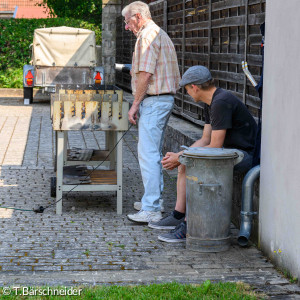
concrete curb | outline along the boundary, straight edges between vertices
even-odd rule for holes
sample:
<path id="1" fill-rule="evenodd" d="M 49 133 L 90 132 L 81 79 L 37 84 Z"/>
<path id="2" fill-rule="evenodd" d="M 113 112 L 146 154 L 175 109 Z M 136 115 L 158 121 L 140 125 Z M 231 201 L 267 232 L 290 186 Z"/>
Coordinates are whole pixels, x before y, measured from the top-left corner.
<path id="1" fill-rule="evenodd" d="M 0 98 L 19 98 L 23 99 L 23 89 L 21 88 L 16 89 L 12 88 L 0 88 Z M 34 99 L 45 100 L 50 100 L 50 95 L 48 94 L 43 94 L 41 90 L 39 89 L 34 89 L 33 91 L 33 95 Z"/>

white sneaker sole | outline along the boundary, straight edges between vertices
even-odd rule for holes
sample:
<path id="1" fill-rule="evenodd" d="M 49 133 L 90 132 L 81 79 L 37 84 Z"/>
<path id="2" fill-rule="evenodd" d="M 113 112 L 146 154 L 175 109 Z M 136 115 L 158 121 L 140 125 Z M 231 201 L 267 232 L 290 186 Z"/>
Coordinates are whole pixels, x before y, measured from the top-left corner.
<path id="1" fill-rule="evenodd" d="M 128 220 L 130 220 L 130 221 L 142 224 L 147 224 L 150 222 L 148 221 L 142 220 L 138 220 L 132 219 L 128 214 L 127 216 Z"/>
<path id="2" fill-rule="evenodd" d="M 177 227 L 175 226 L 162 226 L 154 225 L 150 223 L 149 222 L 148 227 L 155 229 L 163 229 L 161 230 L 165 229 L 172 230 L 170 229 L 174 229 Z"/>
<path id="3" fill-rule="evenodd" d="M 127 218 L 131 221 L 136 222 L 142 224 L 148 224 L 150 222 L 159 222 L 162 218 L 160 211 L 159 214 L 160 212 L 160 217 L 150 218 L 148 219 L 150 220 L 142 219 L 135 218 L 136 214 L 131 214 L 127 215 Z"/>
<path id="4" fill-rule="evenodd" d="M 181 243 L 186 242 L 186 239 L 172 239 L 166 238 L 159 236 L 158 235 L 158 240 L 170 243 Z"/>

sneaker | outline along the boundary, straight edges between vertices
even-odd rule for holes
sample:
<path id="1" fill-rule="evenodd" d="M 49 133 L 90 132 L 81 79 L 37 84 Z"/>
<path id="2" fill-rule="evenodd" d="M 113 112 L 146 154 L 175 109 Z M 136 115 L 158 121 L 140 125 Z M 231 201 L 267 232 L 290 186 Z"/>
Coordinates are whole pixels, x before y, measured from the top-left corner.
<path id="1" fill-rule="evenodd" d="M 180 219 L 179 220 L 174 217 L 173 212 L 172 213 L 165 217 L 160 220 L 161 221 L 155 222 L 150 221 L 148 225 L 150 228 L 159 229 L 175 229 L 177 225 L 183 222 L 184 221 L 184 217 Z"/>
<path id="2" fill-rule="evenodd" d="M 138 211 L 140 211 L 142 209 L 142 205 L 141 201 L 136 201 L 138 202 L 134 202 L 134 209 Z M 164 205 L 162 204 L 164 204 L 164 200 L 163 199 L 159 199 L 159 203 L 161 208 L 161 212 L 164 213 L 165 211 Z"/>
<path id="3" fill-rule="evenodd" d="M 169 233 L 163 234 L 158 236 L 158 239 L 161 241 L 173 243 L 178 243 L 187 241 L 186 240 L 186 224 L 183 222 L 178 225 L 177 225 L 175 229 L 171 230 Z"/>
<path id="4" fill-rule="evenodd" d="M 139 212 L 135 214 L 131 214 L 127 215 L 127 218 L 132 221 L 134 222 L 143 223 L 149 223 L 150 221 L 157 222 L 162 218 L 161 212 L 159 211 L 157 212 L 140 210 Z"/>

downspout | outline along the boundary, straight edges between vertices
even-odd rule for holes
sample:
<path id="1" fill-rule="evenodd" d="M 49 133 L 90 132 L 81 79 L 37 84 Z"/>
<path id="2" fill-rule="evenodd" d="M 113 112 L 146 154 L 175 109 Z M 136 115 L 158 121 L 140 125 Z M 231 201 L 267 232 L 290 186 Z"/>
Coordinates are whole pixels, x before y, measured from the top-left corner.
<path id="1" fill-rule="evenodd" d="M 241 215 L 241 221 L 240 230 L 238 238 L 238 242 L 240 246 L 247 246 L 248 242 L 251 232 L 253 215 L 258 213 L 252 211 L 253 209 L 253 202 L 254 186 L 255 180 L 259 177 L 260 173 L 260 165 L 258 165 L 249 170 L 245 177 L 242 186 L 242 192 Z"/>

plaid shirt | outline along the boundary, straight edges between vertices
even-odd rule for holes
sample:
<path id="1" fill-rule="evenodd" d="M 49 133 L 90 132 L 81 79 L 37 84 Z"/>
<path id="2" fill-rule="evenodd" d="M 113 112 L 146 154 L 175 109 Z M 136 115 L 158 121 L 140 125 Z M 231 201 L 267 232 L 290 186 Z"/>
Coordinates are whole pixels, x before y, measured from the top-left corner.
<path id="1" fill-rule="evenodd" d="M 171 93 L 169 94 L 175 94 L 177 89 L 179 88 L 180 75 L 178 65 L 176 52 L 173 43 L 167 34 L 151 20 L 144 25 L 138 33 L 132 60 L 132 93 L 135 94 L 138 77 L 139 72 L 144 71 L 153 74 L 150 79 L 149 85 L 147 90 L 147 94 L 154 95 Z"/>

